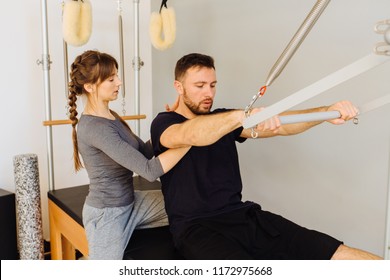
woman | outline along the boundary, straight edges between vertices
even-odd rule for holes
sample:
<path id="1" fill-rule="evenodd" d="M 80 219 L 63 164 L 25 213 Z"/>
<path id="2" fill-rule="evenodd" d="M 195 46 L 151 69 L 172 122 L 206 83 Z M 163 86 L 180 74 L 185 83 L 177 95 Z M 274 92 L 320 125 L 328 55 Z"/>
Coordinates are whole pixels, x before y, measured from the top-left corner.
<path id="1" fill-rule="evenodd" d="M 168 171 L 179 161 L 189 148 L 172 149 L 154 158 L 150 142 L 145 143 L 133 133 L 127 124 L 113 111 L 109 109 L 109 103 L 117 99 L 121 82 L 117 75 L 118 67 L 117 61 L 110 55 L 90 50 L 76 57 L 71 66 L 69 89 L 70 118 L 72 122 L 73 130 L 74 163 L 76 172 L 85 166 L 90 180 L 89 191 L 83 209 L 83 222 L 88 241 L 89 251 L 89 259 L 122 259 L 125 248 L 135 228 L 143 228 L 167 225 L 167 220 L 161 191 L 135 192 L 133 185 L 133 173 L 136 173 L 148 180 L 153 181 Z M 78 121 L 76 106 L 77 96 L 85 96 L 86 104 L 82 115 Z M 83 164 L 80 158 L 79 153 L 83 160 Z"/>

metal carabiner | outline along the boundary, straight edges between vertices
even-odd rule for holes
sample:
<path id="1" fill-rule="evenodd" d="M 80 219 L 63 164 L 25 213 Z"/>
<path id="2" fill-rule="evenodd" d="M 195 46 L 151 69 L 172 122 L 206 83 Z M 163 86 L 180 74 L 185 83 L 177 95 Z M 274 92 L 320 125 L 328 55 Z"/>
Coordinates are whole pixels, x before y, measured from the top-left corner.
<path id="1" fill-rule="evenodd" d="M 247 118 L 248 118 L 252 109 L 253 105 L 257 100 L 259 97 L 263 96 L 266 91 L 267 87 L 268 86 L 265 86 L 261 87 L 257 94 L 253 96 L 251 102 L 246 106 L 244 111 L 246 119 Z M 251 129 L 251 137 L 254 139 L 258 137 L 258 132 L 254 130 L 256 129 L 253 126 Z"/>

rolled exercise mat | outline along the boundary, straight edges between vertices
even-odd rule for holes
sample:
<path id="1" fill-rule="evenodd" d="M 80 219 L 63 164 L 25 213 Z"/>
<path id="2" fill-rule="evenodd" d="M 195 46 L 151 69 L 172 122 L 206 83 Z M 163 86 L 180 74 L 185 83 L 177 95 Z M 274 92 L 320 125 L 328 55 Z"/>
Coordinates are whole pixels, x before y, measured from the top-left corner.
<path id="1" fill-rule="evenodd" d="M 35 260 L 44 259 L 44 249 L 42 223 L 41 205 L 39 179 L 38 162 L 38 157 L 34 154 L 22 154 L 14 157 L 14 168 L 15 190 L 17 221 L 18 245 L 20 259 L 25 260 Z"/>

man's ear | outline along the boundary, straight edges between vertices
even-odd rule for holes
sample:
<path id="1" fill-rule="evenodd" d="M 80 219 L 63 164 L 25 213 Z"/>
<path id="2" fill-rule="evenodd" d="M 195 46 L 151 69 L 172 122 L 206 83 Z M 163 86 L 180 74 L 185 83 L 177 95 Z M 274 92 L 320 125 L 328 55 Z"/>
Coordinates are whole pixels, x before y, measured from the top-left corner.
<path id="1" fill-rule="evenodd" d="M 179 94 L 182 95 L 183 93 L 183 87 L 182 83 L 176 80 L 174 82 L 174 87 Z"/>

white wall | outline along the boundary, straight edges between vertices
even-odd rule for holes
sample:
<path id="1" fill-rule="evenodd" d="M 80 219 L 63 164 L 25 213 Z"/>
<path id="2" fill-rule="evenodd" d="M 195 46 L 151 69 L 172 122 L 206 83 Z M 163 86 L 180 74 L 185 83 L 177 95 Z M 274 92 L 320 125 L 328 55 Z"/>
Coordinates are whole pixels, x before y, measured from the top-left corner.
<path id="1" fill-rule="evenodd" d="M 390 124 L 390 110 L 388 106 L 360 117 L 360 125 L 349 124 L 338 127 L 327 124 L 297 136 L 256 141 L 249 141 L 239 146 L 244 187 L 244 198 L 260 202 L 264 208 L 280 214 L 302 225 L 328 233 L 344 241 L 349 245 L 371 251 L 384 257 L 389 164 Z M 152 50 L 153 66 L 153 114 L 162 111 L 166 103 L 172 104 L 176 96 L 172 85 L 174 65 L 179 57 L 190 52 L 202 52 L 213 56 L 216 60 L 218 80 L 218 92 L 214 107 L 244 108 L 264 82 L 269 71 L 316 1 L 289 0 L 257 1 L 245 0 L 237 1 L 215 0 L 170 0 L 167 5 L 175 8 L 177 20 L 177 38 L 173 47 L 165 51 Z M 363 1 L 346 0 L 331 2 L 295 55 L 280 76 L 268 90 L 263 99 L 255 104 L 263 107 L 273 103 L 370 53 L 374 44 L 384 38 L 373 32 L 373 26 L 377 21 L 390 18 L 390 2 L 386 0 Z M 342 99 L 348 99 L 359 105 L 389 93 L 389 79 L 390 63 L 386 63 L 296 107 L 300 108 L 330 104 Z M 152 10 L 157 12 L 160 0 L 152 3 Z"/>
<path id="2" fill-rule="evenodd" d="M 15 192 L 13 166 L 13 157 L 18 154 L 33 153 L 38 155 L 44 231 L 45 239 L 49 238 L 47 206 L 48 177 L 46 147 L 46 128 L 41 124 L 45 119 L 44 85 L 42 67 L 37 65 L 36 61 L 42 57 L 41 0 L 32 1 L 10 1 L 5 9 L 1 9 L 0 24 L 3 37 L 1 45 L 1 53 L 2 71 L 1 80 L 3 100 L 2 104 L 3 126 L 1 136 L 0 155 L 0 188 Z M 62 38 L 61 12 L 61 1 L 48 0 L 47 10 L 49 21 L 49 47 L 52 64 L 50 72 L 51 80 L 52 119 L 66 119 L 66 108 Z M 69 46 L 69 65 L 77 55 L 88 49 L 96 49 L 113 54 L 119 61 L 119 43 L 117 11 L 117 1 L 100 1 L 92 0 L 93 16 L 93 33 L 88 43 L 80 47 Z M 85 170 L 75 175 L 72 164 L 71 126 L 57 126 L 53 128 L 55 188 L 60 189 L 89 183 Z M 147 115 L 147 119 L 141 121 L 141 137 L 149 140 L 149 126 L 152 114 L 151 99 L 151 49 L 148 34 L 143 31 L 148 29 L 150 10 L 150 1 L 141 1 L 139 6 L 140 12 L 140 43 L 141 47 L 140 55 L 145 64 L 141 71 L 141 108 L 140 113 Z M 134 114 L 134 94 L 132 61 L 134 53 L 133 40 L 133 1 L 123 1 L 123 9 L 126 75 L 126 111 L 128 115 Z M 121 99 L 112 104 L 112 108 L 122 114 Z M 128 123 L 134 127 L 134 123 Z"/>

